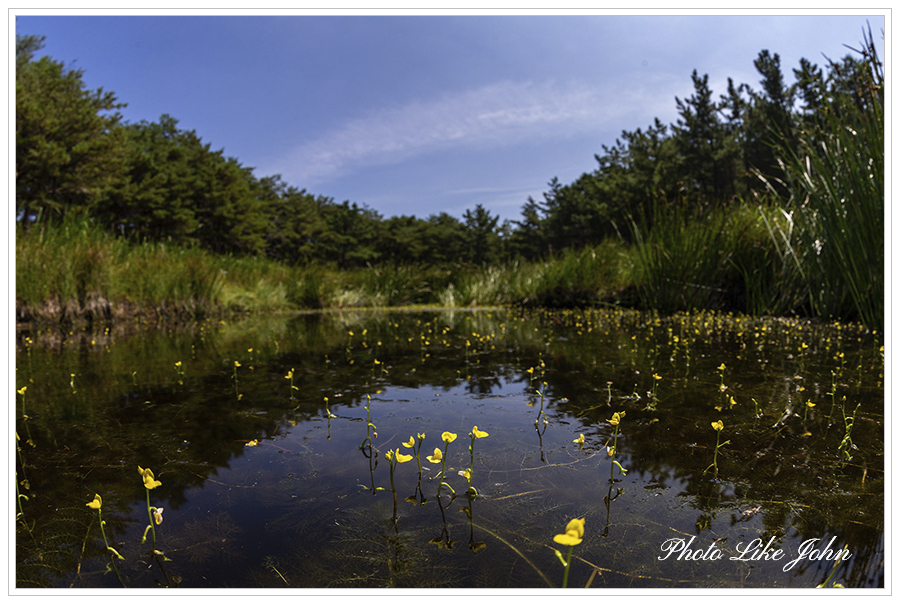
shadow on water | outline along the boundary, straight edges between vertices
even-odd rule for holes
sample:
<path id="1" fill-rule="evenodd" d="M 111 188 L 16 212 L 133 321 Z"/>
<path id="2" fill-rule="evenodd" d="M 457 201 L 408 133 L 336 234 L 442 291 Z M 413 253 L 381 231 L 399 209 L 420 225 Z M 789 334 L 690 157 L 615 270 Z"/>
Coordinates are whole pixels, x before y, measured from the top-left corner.
<path id="1" fill-rule="evenodd" d="M 308 313 L 150 330 L 138 333 L 19 334 L 16 361 L 16 477 L 18 492 L 15 571 L 17 587 L 85 587 L 324 588 L 559 587 L 563 575 L 553 539 L 572 518 L 585 518 L 584 540 L 574 547 L 568 585 L 600 587 L 813 587 L 827 580 L 849 587 L 884 587 L 884 354 L 881 341 L 861 327 L 703 313 L 668 317 L 620 311 L 561 312 L 435 311 Z M 155 548 L 142 539 L 148 523 L 147 495 L 151 506 L 164 509 Z M 152 469 L 161 486 L 145 491 L 137 467 Z M 85 505 L 101 494 L 103 530 L 97 513 Z M 851 556 L 834 567 L 834 556 L 845 550 Z M 474 425 L 489 436 L 472 439 Z"/>

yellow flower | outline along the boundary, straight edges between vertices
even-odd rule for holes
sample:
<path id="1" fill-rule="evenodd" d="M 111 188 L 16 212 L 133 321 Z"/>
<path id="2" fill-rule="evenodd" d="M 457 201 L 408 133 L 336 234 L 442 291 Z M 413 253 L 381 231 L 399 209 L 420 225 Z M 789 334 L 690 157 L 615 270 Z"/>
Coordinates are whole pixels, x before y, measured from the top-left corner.
<path id="1" fill-rule="evenodd" d="M 465 477 L 470 483 L 471 479 L 471 473 L 469 469 L 464 469 L 466 470 L 460 470 L 458 473 L 459 475 Z"/>
<path id="2" fill-rule="evenodd" d="M 723 430 L 724 429 L 724 425 L 722 421 L 723 420 L 719 420 L 715 422 L 711 422 L 711 425 L 714 430 L 719 431 Z"/>
<path id="3" fill-rule="evenodd" d="M 150 469 L 144 469 L 138 466 L 138 471 L 141 475 L 146 489 L 151 490 L 163 484 L 160 481 L 156 480 L 153 473 Z"/>
<path id="4" fill-rule="evenodd" d="M 234 367 L 236 368 L 241 366 L 241 365 L 236 359 L 234 362 Z"/>
<path id="5" fill-rule="evenodd" d="M 420 440 L 424 440 L 425 436 L 425 434 L 423 433 L 417 433 L 417 438 Z"/>
<path id="6" fill-rule="evenodd" d="M 581 543 L 583 539 L 585 518 L 580 519 L 573 519 L 566 525 L 566 534 L 559 534 L 554 536 L 554 541 L 562 545 L 566 545 L 573 546 Z"/>
<path id="7" fill-rule="evenodd" d="M 656 380 L 660 380 L 663 378 L 654 372 L 653 377 Z"/>
<path id="8" fill-rule="evenodd" d="M 156 525 L 162 524 L 163 520 L 163 514 L 164 508 L 156 508 L 153 510 L 153 514 Z"/>
<path id="9" fill-rule="evenodd" d="M 473 429 L 472 434 L 473 434 L 475 438 L 480 438 L 487 437 L 489 434 L 486 432 L 479 430 L 477 426 L 474 426 Z"/>
<path id="10" fill-rule="evenodd" d="M 411 436 L 408 442 L 405 442 L 401 443 L 403 447 L 409 448 L 413 448 L 415 445 L 415 441 L 414 437 Z"/>
<path id="11" fill-rule="evenodd" d="M 291 379 L 293 376 L 293 369 L 291 369 L 288 373 L 288 374 L 284 376 L 286 380 L 287 379 Z"/>
<path id="12" fill-rule="evenodd" d="M 249 447 L 253 447 L 258 445 L 258 441 L 257 439 L 253 439 L 253 440 L 248 441 L 245 446 Z"/>
<path id="13" fill-rule="evenodd" d="M 181 367 L 182 363 L 183 362 L 179 361 L 175 363 L 175 367 Z"/>
<path id="14" fill-rule="evenodd" d="M 611 425 L 615 426 L 619 424 L 621 419 L 625 414 L 625 410 L 621 412 L 614 413 L 614 414 L 612 418 L 608 420 Z"/>
<path id="15" fill-rule="evenodd" d="M 388 450 L 384 455 L 385 459 L 388 459 L 386 460 L 391 461 L 393 457 L 394 453 L 394 451 L 392 450 Z"/>
<path id="16" fill-rule="evenodd" d="M 398 448 L 396 451 L 396 459 L 398 463 L 404 463 L 413 459 L 413 456 L 400 453 Z"/>
<path id="17" fill-rule="evenodd" d="M 809 399 L 806 404 L 808 408 L 812 408 L 816 406 L 814 402 L 813 404 Z"/>
<path id="18" fill-rule="evenodd" d="M 585 439 L 583 434 L 579 434 L 579 437 L 576 439 L 572 441 L 582 446 L 585 441 Z"/>
<path id="19" fill-rule="evenodd" d="M 441 437 L 444 442 L 448 443 L 448 444 L 453 442 L 457 437 L 457 435 L 453 433 L 447 432 L 443 432 Z"/>
<path id="20" fill-rule="evenodd" d="M 99 494 L 95 494 L 94 500 L 86 504 L 87 507 L 97 510 L 101 509 L 102 503 L 102 499 Z"/>
<path id="21" fill-rule="evenodd" d="M 27 389 L 27 386 L 24 386 L 20 389 L 16 391 L 21 395 L 25 395 L 24 394 Z"/>
<path id="22" fill-rule="evenodd" d="M 727 368 L 723 362 L 717 369 L 720 371 L 723 371 Z"/>
<path id="23" fill-rule="evenodd" d="M 436 448 L 435 447 L 433 456 L 427 456 L 426 459 L 431 463 L 440 463 L 442 460 L 442 453 L 440 449 Z"/>

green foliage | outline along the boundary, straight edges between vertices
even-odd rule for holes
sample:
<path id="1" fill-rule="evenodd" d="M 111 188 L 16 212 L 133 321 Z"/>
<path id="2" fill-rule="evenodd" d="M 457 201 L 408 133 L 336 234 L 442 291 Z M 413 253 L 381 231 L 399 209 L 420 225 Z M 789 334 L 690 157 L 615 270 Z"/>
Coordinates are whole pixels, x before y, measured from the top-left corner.
<path id="1" fill-rule="evenodd" d="M 178 130 L 176 119 L 164 114 L 158 123 L 141 123 L 124 127 L 127 138 L 127 183 L 115 191 L 97 210 L 96 215 L 114 231 L 142 240 L 171 241 L 178 243 L 196 243 L 215 252 L 255 254 L 263 250 L 265 239 L 265 217 L 262 212 L 263 204 L 254 188 L 252 175 L 233 158 L 224 158 L 221 151 L 214 152 L 192 131 Z"/>
<path id="2" fill-rule="evenodd" d="M 707 75 L 692 72 L 693 95 L 677 100 L 678 120 L 669 126 L 657 119 L 645 129 L 625 131 L 596 157 L 598 168 L 566 185 L 553 178 L 541 201 L 528 198 L 519 221 L 503 223 L 480 203 L 457 219 L 449 215 L 383 217 L 371 208 L 314 195 L 284 183 L 278 175 L 261 178 L 164 114 L 157 123 L 121 124 L 114 94 L 84 89 L 80 73 L 46 57 L 35 60 L 42 38 L 16 38 L 16 129 L 17 301 L 21 317 L 107 317 L 126 304 L 197 315 L 223 308 L 234 311 L 342 306 L 429 304 L 456 306 L 507 304 L 573 306 L 634 302 L 667 312 L 699 308 L 860 319 L 874 327 L 884 321 L 884 161 L 883 70 L 869 35 L 860 55 L 829 62 L 826 72 L 803 58 L 794 73 L 797 83 L 785 85 L 779 56 L 763 49 L 754 62 L 761 90 L 729 80 L 727 93 L 715 102 Z"/>
<path id="3" fill-rule="evenodd" d="M 878 59 L 870 31 L 856 63 L 830 64 L 831 89 L 822 80 L 809 83 L 809 95 L 814 103 L 823 102 L 815 116 L 811 116 L 799 140 L 797 151 L 785 144 L 777 148 L 783 179 L 764 179 L 772 191 L 784 187 L 791 195 L 786 210 L 787 226 L 773 227 L 773 237 L 784 255 L 793 259 L 809 292 L 809 304 L 817 316 L 841 318 L 857 317 L 871 327 L 882 328 L 884 317 L 884 86 L 883 65 Z"/>
<path id="4" fill-rule="evenodd" d="M 117 127 L 121 116 L 114 111 L 122 106 L 111 92 L 85 90 L 81 70 L 67 70 L 63 64 L 45 56 L 35 61 L 34 54 L 43 47 L 43 38 L 16 36 L 16 217 L 26 224 L 63 216 L 68 212 L 89 210 L 120 183 L 124 167 L 122 161 L 122 138 Z"/>

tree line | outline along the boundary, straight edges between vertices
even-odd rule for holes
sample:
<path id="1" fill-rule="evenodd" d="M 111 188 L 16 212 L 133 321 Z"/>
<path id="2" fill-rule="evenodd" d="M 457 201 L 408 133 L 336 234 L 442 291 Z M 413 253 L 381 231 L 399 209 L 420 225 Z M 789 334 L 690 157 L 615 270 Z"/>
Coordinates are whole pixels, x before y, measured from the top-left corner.
<path id="1" fill-rule="evenodd" d="M 693 94 L 685 99 L 676 98 L 677 122 L 664 125 L 658 118 L 648 127 L 626 132 L 595 156 L 597 168 L 566 185 L 553 178 L 541 200 L 527 198 L 518 220 L 501 222 L 480 204 L 465 212 L 461 219 L 442 213 L 423 218 L 412 216 L 385 217 L 365 205 L 315 195 L 283 181 L 279 175 L 257 177 L 242 163 L 205 143 L 196 132 L 178 128 L 178 120 L 165 114 L 156 122 L 125 123 L 118 110 L 125 107 L 111 91 L 85 89 L 81 70 L 68 68 L 48 56 L 35 57 L 43 46 L 43 36 L 16 36 L 16 219 L 27 230 L 74 213 L 85 215 L 108 230 L 137 241 L 164 241 L 201 247 L 217 253 L 266 257 L 291 265 L 318 262 L 346 268 L 387 263 L 444 264 L 448 263 L 495 264 L 518 258 L 541 259 L 567 249 L 595 245 L 610 237 L 630 241 L 633 221 L 652 222 L 655 207 L 679 204 L 701 210 L 770 194 L 781 173 L 780 158 L 786 150 L 796 149 L 798 137 L 808 138 L 824 127 L 823 115 L 837 110 L 839 96 L 863 105 L 871 98 L 869 67 L 864 57 L 850 55 L 821 67 L 803 58 L 794 72 L 795 84 L 786 85 L 778 54 L 762 50 L 753 64 L 761 77 L 758 88 L 728 80 L 727 92 L 714 100 L 707 76 L 692 72 Z"/>

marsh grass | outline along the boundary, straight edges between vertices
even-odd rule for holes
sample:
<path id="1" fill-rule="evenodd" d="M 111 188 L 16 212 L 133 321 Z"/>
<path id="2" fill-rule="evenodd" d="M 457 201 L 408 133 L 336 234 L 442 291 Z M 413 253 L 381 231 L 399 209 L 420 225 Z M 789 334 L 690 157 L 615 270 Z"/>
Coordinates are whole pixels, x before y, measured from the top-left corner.
<path id="1" fill-rule="evenodd" d="M 740 248 L 753 247 L 754 241 L 749 229 L 753 224 L 744 212 L 720 208 L 690 208 L 680 204 L 669 206 L 656 205 L 651 221 L 634 219 L 631 226 L 635 242 L 633 252 L 634 276 L 641 305 L 665 313 L 687 310 L 710 309 L 718 310 L 743 306 L 745 291 L 739 260 L 747 253 Z"/>
<path id="2" fill-rule="evenodd" d="M 784 256 L 793 259 L 808 289 L 809 302 L 815 314 L 821 317 L 849 318 L 856 316 L 869 327 L 881 327 L 884 319 L 884 74 L 870 30 L 859 52 L 868 68 L 867 80 L 859 83 L 861 93 L 837 95 L 818 117 L 818 124 L 802 133 L 797 152 L 785 146 L 779 149 L 784 180 L 766 182 L 772 190 L 784 184 L 792 197 L 785 211 L 786 221 L 772 228 L 773 238 Z"/>

